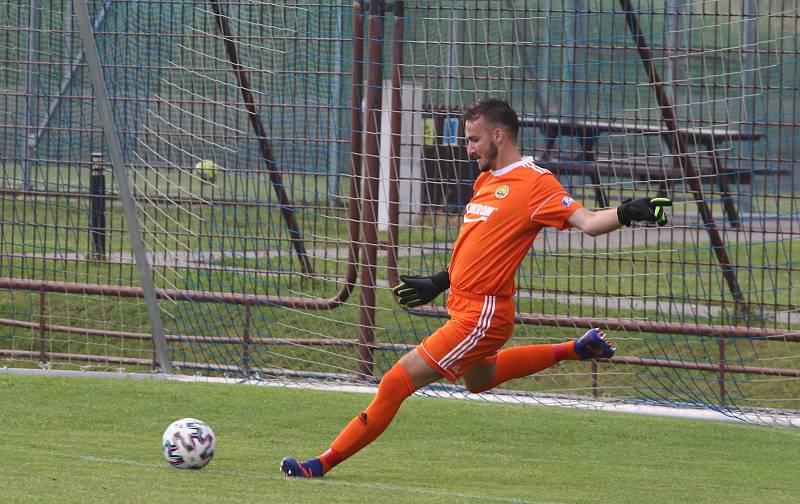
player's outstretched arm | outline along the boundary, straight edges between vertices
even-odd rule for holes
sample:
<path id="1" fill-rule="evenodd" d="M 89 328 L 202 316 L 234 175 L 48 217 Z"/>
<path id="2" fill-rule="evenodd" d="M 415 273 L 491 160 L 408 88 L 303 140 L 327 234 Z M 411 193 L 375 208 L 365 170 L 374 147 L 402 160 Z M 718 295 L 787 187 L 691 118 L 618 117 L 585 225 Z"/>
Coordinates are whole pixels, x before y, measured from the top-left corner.
<path id="1" fill-rule="evenodd" d="M 431 276 L 407 275 L 400 276 L 401 283 L 393 289 L 393 293 L 398 303 L 407 308 L 411 308 L 428 303 L 450 287 L 450 280 L 448 271 L 444 270 Z"/>
<path id="2" fill-rule="evenodd" d="M 672 205 L 671 199 L 664 197 L 656 197 L 654 198 L 626 199 L 619 207 L 596 211 L 580 208 L 567 221 L 572 225 L 590 235 L 595 236 L 606 233 L 618 228 L 622 225 L 630 225 L 636 221 L 654 222 L 661 226 L 668 222 L 665 208 Z"/>

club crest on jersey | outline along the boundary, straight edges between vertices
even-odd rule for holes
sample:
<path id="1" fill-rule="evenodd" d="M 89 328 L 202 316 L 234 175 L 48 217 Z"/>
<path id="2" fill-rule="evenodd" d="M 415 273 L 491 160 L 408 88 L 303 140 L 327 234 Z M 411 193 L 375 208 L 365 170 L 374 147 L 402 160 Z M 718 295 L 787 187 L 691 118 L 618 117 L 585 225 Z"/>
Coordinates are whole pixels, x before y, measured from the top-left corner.
<path id="1" fill-rule="evenodd" d="M 502 199 L 506 197 L 510 192 L 510 188 L 509 186 L 504 184 L 500 186 L 496 189 L 495 194 L 496 199 Z"/>
<path id="2" fill-rule="evenodd" d="M 569 208 L 569 207 L 574 201 L 574 199 L 573 198 L 569 196 L 565 196 L 561 201 L 561 202 L 565 207 Z"/>

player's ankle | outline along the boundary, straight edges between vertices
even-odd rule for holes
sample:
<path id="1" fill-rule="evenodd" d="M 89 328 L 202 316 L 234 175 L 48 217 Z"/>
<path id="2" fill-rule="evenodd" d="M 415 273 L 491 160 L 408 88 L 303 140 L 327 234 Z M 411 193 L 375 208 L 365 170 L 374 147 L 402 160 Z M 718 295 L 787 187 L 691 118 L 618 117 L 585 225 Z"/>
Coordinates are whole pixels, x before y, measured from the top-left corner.
<path id="1" fill-rule="evenodd" d="M 332 449 L 329 449 L 318 457 L 323 469 L 323 474 L 326 473 L 341 462 L 343 461 L 343 457 L 337 452 Z"/>

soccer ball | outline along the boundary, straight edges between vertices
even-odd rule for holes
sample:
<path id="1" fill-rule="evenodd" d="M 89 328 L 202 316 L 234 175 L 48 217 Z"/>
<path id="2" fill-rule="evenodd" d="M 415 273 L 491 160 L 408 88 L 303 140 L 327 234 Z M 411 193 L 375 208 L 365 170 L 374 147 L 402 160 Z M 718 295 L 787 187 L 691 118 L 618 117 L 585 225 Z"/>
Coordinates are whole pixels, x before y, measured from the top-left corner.
<path id="1" fill-rule="evenodd" d="M 216 163 L 212 160 L 201 160 L 194 165 L 194 171 L 196 171 L 201 179 L 206 182 L 212 182 L 215 180 L 217 167 Z"/>
<path id="2" fill-rule="evenodd" d="M 215 453 L 216 443 L 214 432 L 205 422 L 192 418 L 185 418 L 176 421 L 169 425 L 162 437 L 163 456 L 174 467 L 182 469 L 202 469 L 213 457 Z"/>

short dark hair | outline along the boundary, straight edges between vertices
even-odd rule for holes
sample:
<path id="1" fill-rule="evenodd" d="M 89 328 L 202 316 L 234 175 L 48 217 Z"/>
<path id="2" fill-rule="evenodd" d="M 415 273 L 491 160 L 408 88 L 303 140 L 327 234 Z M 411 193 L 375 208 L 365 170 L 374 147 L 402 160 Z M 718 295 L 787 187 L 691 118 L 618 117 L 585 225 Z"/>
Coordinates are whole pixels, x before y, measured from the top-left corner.
<path id="1" fill-rule="evenodd" d="M 481 99 L 476 103 L 465 110 L 462 117 L 464 122 L 476 120 L 482 116 L 486 122 L 502 125 L 510 132 L 514 139 L 516 139 L 520 128 L 520 121 L 515 111 L 506 100 L 488 96 Z"/>

